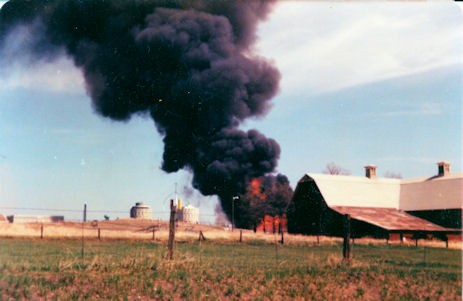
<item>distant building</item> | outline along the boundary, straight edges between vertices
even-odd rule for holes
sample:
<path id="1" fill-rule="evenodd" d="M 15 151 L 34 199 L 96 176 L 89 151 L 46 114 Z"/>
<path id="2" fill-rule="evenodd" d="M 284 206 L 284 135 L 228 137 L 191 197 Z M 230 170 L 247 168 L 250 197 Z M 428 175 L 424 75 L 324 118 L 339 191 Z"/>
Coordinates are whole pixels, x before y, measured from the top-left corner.
<path id="1" fill-rule="evenodd" d="M 194 207 L 190 205 L 188 205 L 180 209 L 178 212 L 179 221 L 182 221 L 188 223 L 194 224 L 198 224 L 199 222 L 199 208 Z"/>
<path id="2" fill-rule="evenodd" d="M 10 223 L 46 223 L 59 222 L 63 222 L 64 220 L 64 216 L 44 216 L 24 215 L 11 215 L 7 217 L 7 218 Z"/>
<path id="3" fill-rule="evenodd" d="M 152 219 L 152 211 L 150 207 L 151 206 L 146 205 L 142 202 L 138 202 L 134 205 L 136 206 L 131 207 L 130 212 L 130 216 L 131 218 L 140 219 Z"/>
<path id="4" fill-rule="evenodd" d="M 281 217 L 277 215 L 274 216 L 266 215 L 261 219 L 259 224 L 256 227 L 254 232 L 275 233 L 287 232 L 287 217 L 284 213 Z"/>
<path id="5" fill-rule="evenodd" d="M 184 207 L 182 205 L 182 200 L 178 199 L 180 200 L 177 200 L 177 217 L 178 221 L 180 221 L 192 224 L 198 224 L 199 222 L 199 208 L 197 208 L 191 205 L 188 205 Z"/>
<path id="6" fill-rule="evenodd" d="M 409 234 L 427 234 L 440 235 L 461 233 L 462 222 L 463 174 L 450 174 L 450 164 L 444 161 L 438 163 L 438 172 L 435 176 L 412 179 L 402 179 L 380 178 L 376 177 L 376 165 L 365 165 L 366 177 L 318 174 L 306 174 L 300 179 L 294 193 L 288 215 L 288 231 L 293 233 L 318 234 L 341 236 L 343 232 L 344 215 L 350 215 L 352 222 L 352 236 L 363 236 L 388 237 L 392 234 L 398 235 Z"/>

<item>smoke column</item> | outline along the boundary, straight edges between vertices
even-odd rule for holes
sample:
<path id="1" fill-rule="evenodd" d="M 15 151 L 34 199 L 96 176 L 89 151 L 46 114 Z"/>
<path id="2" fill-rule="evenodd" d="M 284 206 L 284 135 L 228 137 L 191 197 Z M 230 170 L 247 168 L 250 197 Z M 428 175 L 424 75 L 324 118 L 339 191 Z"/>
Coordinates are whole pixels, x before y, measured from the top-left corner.
<path id="1" fill-rule="evenodd" d="M 114 120 L 127 121 L 134 114 L 150 115 L 163 138 L 164 146 L 162 169 L 167 172 L 175 172 L 183 168 L 193 173 L 192 186 L 205 195 L 218 195 L 225 212 L 230 216 L 232 195 L 243 193 L 251 179 L 274 172 L 280 152 L 278 144 L 255 130 L 243 131 L 238 128 L 243 119 L 265 115 L 270 106 L 269 101 L 278 91 L 279 73 L 269 62 L 253 53 L 252 48 L 256 38 L 255 34 L 257 23 L 266 18 L 274 1 L 178 1 L 72 0 L 11 0 L 2 7 L 0 13 L 0 50 L 18 39 L 17 30 L 29 33 L 22 41 L 22 49 L 32 61 L 53 60 L 64 53 L 83 73 L 87 92 L 97 113 Z"/>

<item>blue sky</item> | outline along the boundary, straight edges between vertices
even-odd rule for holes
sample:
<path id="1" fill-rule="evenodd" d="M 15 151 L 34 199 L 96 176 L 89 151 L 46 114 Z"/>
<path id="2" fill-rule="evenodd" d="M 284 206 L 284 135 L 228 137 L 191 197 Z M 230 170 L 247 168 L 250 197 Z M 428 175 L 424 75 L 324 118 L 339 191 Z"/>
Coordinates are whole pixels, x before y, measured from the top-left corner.
<path id="1" fill-rule="evenodd" d="M 320 173 L 328 162 L 334 162 L 351 171 L 353 175 L 363 175 L 363 165 L 376 163 L 379 175 L 389 172 L 399 173 L 404 177 L 433 176 L 437 170 L 436 161 L 450 160 L 454 172 L 462 172 L 462 119 L 463 79 L 462 68 L 463 18 L 461 9 L 452 2 L 347 2 L 281 1 L 267 20 L 259 28 L 259 40 L 254 51 L 274 62 L 282 74 L 280 91 L 273 101 L 273 108 L 265 117 L 245 122 L 242 128 L 255 128 L 278 141 L 282 150 L 278 171 L 287 175 L 294 187 L 305 172 Z M 78 219 L 84 203 L 88 204 L 91 219 L 102 219 L 105 213 L 113 217 L 127 217 L 131 205 L 141 201 L 152 206 L 155 218 L 167 218 L 168 200 L 173 197 L 176 183 L 179 195 L 187 202 L 200 207 L 203 221 L 212 221 L 216 198 L 200 196 L 188 187 L 192 177 L 185 171 L 167 175 L 160 169 L 163 146 L 151 120 L 142 116 L 136 117 L 125 123 L 111 121 L 94 114 L 79 71 L 65 57 L 49 63 L 26 64 L 21 60 L 0 68 L 0 214 L 64 214 L 67 219 Z M 70 210 L 54 212 L 33 210 L 6 209 L 11 208 L 52 208 Z M 0 52 L 5 56 L 14 49 L 13 44 Z"/>

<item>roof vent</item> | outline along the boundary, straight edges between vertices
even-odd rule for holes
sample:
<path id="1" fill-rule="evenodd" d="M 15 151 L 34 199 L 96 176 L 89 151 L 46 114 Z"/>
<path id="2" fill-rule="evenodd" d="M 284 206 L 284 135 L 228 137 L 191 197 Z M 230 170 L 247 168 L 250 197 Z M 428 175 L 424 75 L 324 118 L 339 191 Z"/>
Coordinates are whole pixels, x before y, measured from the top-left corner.
<path id="1" fill-rule="evenodd" d="M 445 176 L 449 174 L 450 174 L 450 162 L 446 161 L 442 161 L 437 163 L 438 167 L 438 176 Z"/>
<path id="2" fill-rule="evenodd" d="M 374 179 L 376 178 L 376 165 L 367 165 L 363 168 L 365 168 L 365 175 L 367 178 Z"/>

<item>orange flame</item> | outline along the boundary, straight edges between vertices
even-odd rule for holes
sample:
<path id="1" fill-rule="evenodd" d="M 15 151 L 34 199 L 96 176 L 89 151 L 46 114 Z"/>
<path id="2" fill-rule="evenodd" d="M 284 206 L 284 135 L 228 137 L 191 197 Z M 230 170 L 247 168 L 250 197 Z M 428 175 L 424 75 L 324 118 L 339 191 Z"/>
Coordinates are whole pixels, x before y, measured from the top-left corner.
<path id="1" fill-rule="evenodd" d="M 258 178 L 253 178 L 255 179 L 252 179 L 249 185 L 249 191 L 251 196 L 255 196 L 261 199 L 261 200 L 265 200 L 266 198 L 266 196 L 264 192 L 263 193 L 262 184 L 263 180 Z"/>

